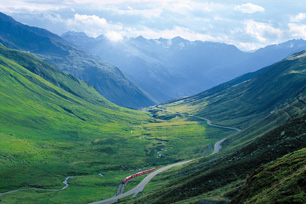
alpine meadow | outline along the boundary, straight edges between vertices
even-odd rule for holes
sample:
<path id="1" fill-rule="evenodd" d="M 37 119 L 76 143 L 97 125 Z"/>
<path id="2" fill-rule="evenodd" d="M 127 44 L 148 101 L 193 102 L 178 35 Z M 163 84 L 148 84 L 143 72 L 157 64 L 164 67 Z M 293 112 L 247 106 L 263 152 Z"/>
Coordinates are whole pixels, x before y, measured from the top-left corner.
<path id="1" fill-rule="evenodd" d="M 0 204 L 105 204 L 114 203 L 139 204 L 306 204 L 306 198 L 306 5 L 302 2 L 283 1 L 279 2 L 269 1 L 265 2 L 236 0 L 229 2 L 222 0 L 155 1 L 121 0 L 107 1 L 85 0 L 50 1 L 0 0 Z"/>

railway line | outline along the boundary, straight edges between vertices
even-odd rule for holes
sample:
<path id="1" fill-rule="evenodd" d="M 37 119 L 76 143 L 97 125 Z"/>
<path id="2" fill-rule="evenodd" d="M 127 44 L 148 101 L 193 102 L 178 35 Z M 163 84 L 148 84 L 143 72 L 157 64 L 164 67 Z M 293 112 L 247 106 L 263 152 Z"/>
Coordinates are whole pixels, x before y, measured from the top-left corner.
<path id="1" fill-rule="evenodd" d="M 120 199 L 128 196 L 133 195 L 132 198 L 137 196 L 138 193 L 143 191 L 144 188 L 149 181 L 158 174 L 169 169 L 173 167 L 178 166 L 189 163 L 190 162 L 194 160 L 187 160 L 189 161 L 184 161 L 169 165 L 168 165 L 157 170 L 153 169 L 148 170 L 143 172 L 140 172 L 131 176 L 125 178 L 122 183 L 121 183 L 115 196 L 111 198 L 104 200 L 92 203 L 90 204 L 108 204 L 116 202 Z M 130 179 L 143 174 L 149 174 L 142 181 L 142 182 L 132 189 L 127 192 L 123 193 L 125 185 Z M 19 191 L 30 190 L 35 190 L 56 191 L 60 191 L 65 189 L 70 186 L 69 185 L 68 180 L 74 176 L 67 176 L 63 182 L 65 185 L 63 188 L 59 189 L 51 189 L 33 188 L 29 188 L 14 190 L 2 193 L 0 193 L 0 195 L 17 192 Z M 233 130 L 238 132 L 242 130 L 235 128 L 217 125 L 212 124 L 212 123 L 209 119 L 202 117 L 198 116 L 188 115 L 190 117 L 195 117 L 202 120 L 206 120 L 207 124 L 214 127 Z M 227 138 L 220 140 L 214 145 L 214 151 L 210 154 L 217 154 L 221 148 L 221 143 Z M 208 144 L 208 150 L 202 155 L 206 157 L 212 148 L 212 144 Z M 173 113 L 175 113 L 171 111 L 167 111 Z"/>
<path id="2" fill-rule="evenodd" d="M 120 199 L 128 196 L 133 195 L 132 198 L 136 197 L 139 192 L 142 192 L 145 186 L 152 178 L 158 174 L 175 166 L 177 166 L 189 163 L 190 162 L 194 160 L 187 160 L 189 161 L 185 161 L 173 164 L 167 166 L 157 170 L 149 174 L 148 176 L 143 179 L 143 181 L 134 188 L 126 193 L 122 193 L 124 189 L 125 182 L 120 184 L 119 188 L 116 195 L 114 197 L 104 200 L 92 203 L 90 204 L 108 204 L 116 202 Z M 233 130 L 238 132 L 242 130 L 239 129 L 225 126 L 215 125 L 208 119 L 203 117 L 198 116 L 188 115 L 191 117 L 195 117 L 199 119 L 204 120 L 206 121 L 208 125 L 219 128 L 228 129 Z M 223 139 L 218 141 L 214 146 L 214 151 L 210 155 L 217 154 L 221 148 L 221 144 L 226 138 Z M 211 144 L 208 145 L 209 151 L 204 152 L 203 156 L 206 156 L 212 148 Z M 174 113 L 174 112 L 166 110 L 166 111 Z"/>

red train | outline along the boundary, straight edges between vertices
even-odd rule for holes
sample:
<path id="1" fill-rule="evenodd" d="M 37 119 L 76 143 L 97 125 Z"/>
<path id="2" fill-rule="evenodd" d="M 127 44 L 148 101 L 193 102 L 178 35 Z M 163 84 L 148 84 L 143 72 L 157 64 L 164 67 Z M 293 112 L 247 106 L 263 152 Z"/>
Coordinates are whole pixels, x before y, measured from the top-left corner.
<path id="1" fill-rule="evenodd" d="M 131 179 L 142 175 L 147 174 L 154 171 L 155 170 L 157 169 L 154 168 L 152 169 L 140 172 L 137 173 L 127 177 L 122 181 L 122 184 L 124 184 Z"/>

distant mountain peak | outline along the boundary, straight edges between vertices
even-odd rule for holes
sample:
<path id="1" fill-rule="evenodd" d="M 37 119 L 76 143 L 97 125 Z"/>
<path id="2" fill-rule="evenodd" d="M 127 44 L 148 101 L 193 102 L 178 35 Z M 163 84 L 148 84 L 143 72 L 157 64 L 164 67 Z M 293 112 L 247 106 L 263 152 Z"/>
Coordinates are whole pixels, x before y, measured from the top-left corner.
<path id="1" fill-rule="evenodd" d="M 123 75 L 121 71 L 115 67 L 105 63 L 99 59 L 94 57 L 78 48 L 75 45 L 80 42 L 95 43 L 95 38 L 88 37 L 85 33 L 72 31 L 62 34 L 67 37 L 64 39 L 44 29 L 33 27 L 17 22 L 12 18 L 4 14 L 0 13 L 0 42 L 7 47 L 10 48 L 26 51 L 33 53 L 42 59 L 59 68 L 63 71 L 71 74 L 80 79 L 87 81 L 95 87 L 99 92 L 101 94 L 109 100 L 119 105 L 132 108 L 136 108 L 148 106 L 154 104 L 151 98 L 144 92 L 132 81 Z"/>
<path id="2" fill-rule="evenodd" d="M 83 32 L 69 31 L 61 35 L 62 37 L 69 36 L 86 37 L 89 37 L 86 35 L 87 34 Z"/>
<path id="3" fill-rule="evenodd" d="M 294 39 L 292 40 L 291 40 L 277 44 L 273 44 L 263 48 L 261 48 L 255 51 L 256 52 L 260 52 L 264 50 L 275 49 L 273 50 L 289 49 L 293 49 L 293 52 L 291 54 L 295 52 L 300 51 L 300 48 L 302 48 L 306 47 L 306 41 L 302 39 Z"/>
<path id="4" fill-rule="evenodd" d="M 135 40 L 143 42 L 144 41 L 145 41 L 149 40 L 145 38 L 141 35 L 137 36 L 139 37 L 134 38 Z"/>
<path id="5" fill-rule="evenodd" d="M 188 41 L 187 40 L 179 36 L 177 36 L 173 38 L 170 40 L 180 42 L 184 41 Z"/>
<path id="6" fill-rule="evenodd" d="M 118 66 L 126 74 L 143 88 L 147 92 L 160 102 L 180 97 L 197 93 L 232 79 L 248 72 L 252 72 L 272 64 L 281 60 L 298 51 L 306 49 L 306 45 L 303 45 L 302 40 L 297 40 L 289 41 L 288 46 L 280 46 L 279 49 L 271 49 L 267 47 L 259 52 L 255 51 L 251 53 L 243 52 L 233 45 L 224 43 L 198 40 L 194 41 L 187 40 L 180 36 L 169 39 L 164 38 L 152 39 L 147 39 L 141 35 L 137 37 L 125 38 L 120 44 L 111 43 L 108 39 L 99 41 L 95 39 L 89 42 L 83 41 L 77 41 L 77 45 L 102 59 Z"/>
<path id="7" fill-rule="evenodd" d="M 108 40 L 108 38 L 103 34 L 102 34 L 97 37 L 95 38 L 98 40 Z"/>

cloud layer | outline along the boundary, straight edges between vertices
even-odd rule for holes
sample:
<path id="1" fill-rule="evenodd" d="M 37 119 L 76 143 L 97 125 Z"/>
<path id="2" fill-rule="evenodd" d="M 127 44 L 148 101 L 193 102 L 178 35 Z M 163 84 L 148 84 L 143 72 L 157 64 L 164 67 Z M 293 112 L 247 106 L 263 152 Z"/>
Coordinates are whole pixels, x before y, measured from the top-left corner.
<path id="1" fill-rule="evenodd" d="M 266 10 L 262 7 L 251 3 L 246 3 L 248 4 L 244 4 L 235 6 L 235 10 L 239 11 L 243 13 L 248 13 L 250 14 L 258 12 L 263 12 Z"/>
<path id="2" fill-rule="evenodd" d="M 306 6 L 303 2 L 286 0 L 276 1 L 265 1 L 251 0 L 247 2 L 242 0 L 227 1 L 223 0 L 149 0 L 68 0 L 64 1 L 56 0 L 0 0 L 0 10 L 5 13 L 26 24 L 45 28 L 60 35 L 69 30 L 85 32 L 87 35 L 95 37 L 103 34 L 113 41 L 117 41 L 127 37 L 135 37 L 142 35 L 147 38 L 172 38 L 176 36 L 180 36 L 189 40 L 215 41 L 233 44 L 243 50 L 249 50 L 256 49 L 274 43 L 278 43 L 295 38 L 302 38 L 306 39 Z"/>

